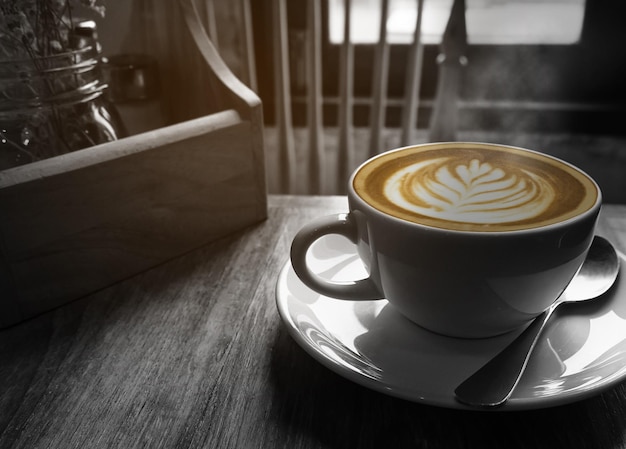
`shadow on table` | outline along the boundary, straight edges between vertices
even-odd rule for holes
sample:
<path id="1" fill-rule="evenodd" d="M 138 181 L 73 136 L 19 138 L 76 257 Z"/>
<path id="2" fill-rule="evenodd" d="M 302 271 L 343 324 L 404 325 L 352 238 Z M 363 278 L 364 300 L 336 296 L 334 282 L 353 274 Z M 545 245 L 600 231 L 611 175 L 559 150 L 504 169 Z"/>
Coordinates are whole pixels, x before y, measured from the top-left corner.
<path id="1" fill-rule="evenodd" d="M 347 380 L 319 364 L 294 342 L 283 327 L 276 338 L 272 362 L 272 379 L 274 390 L 271 416 L 279 420 L 280 431 L 285 433 L 281 440 L 288 438 L 291 447 L 371 448 L 381 447 L 453 448 L 618 448 L 624 444 L 623 426 L 626 421 L 626 411 L 623 407 L 625 392 L 623 384 L 598 396 L 565 406 L 530 411 L 502 412 L 463 411 L 427 406 L 391 397 L 368 389 Z"/>
<path id="2" fill-rule="evenodd" d="M 81 375 L 93 380 L 108 376 L 139 376 L 135 370 L 156 363 L 142 355 L 152 350 L 161 355 L 187 350 L 192 351 L 193 347 L 181 346 L 179 342 L 195 336 L 194 329 L 200 328 L 209 318 L 212 306 L 209 301 L 217 301 L 217 295 L 211 295 L 215 285 L 219 285 L 228 258 L 236 257 L 238 240 L 249 231 L 244 230 L 214 242 L 183 257 L 175 259 L 131 279 L 84 297 L 0 331 L 0 435 L 6 439 L 17 438 L 24 420 L 37 408 L 42 397 L 52 395 L 51 391 L 63 390 Z M 179 363 L 167 356 L 158 361 L 159 369 L 177 370 Z M 184 294 L 189 283 L 196 285 L 192 293 Z M 106 394 L 116 395 L 116 390 L 107 390 Z"/>

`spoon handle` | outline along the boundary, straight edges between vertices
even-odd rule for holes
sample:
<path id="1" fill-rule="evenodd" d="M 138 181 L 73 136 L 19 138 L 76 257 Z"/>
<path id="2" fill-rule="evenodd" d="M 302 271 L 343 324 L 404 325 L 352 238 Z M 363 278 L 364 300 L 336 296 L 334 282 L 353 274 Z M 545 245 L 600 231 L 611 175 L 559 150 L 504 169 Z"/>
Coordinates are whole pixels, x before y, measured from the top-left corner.
<path id="1" fill-rule="evenodd" d="M 536 318 L 516 339 L 485 365 L 458 386 L 455 390 L 455 394 L 458 401 L 471 406 L 494 407 L 503 404 L 510 396 L 522 375 L 532 352 L 542 332 L 556 307 L 554 305 Z"/>

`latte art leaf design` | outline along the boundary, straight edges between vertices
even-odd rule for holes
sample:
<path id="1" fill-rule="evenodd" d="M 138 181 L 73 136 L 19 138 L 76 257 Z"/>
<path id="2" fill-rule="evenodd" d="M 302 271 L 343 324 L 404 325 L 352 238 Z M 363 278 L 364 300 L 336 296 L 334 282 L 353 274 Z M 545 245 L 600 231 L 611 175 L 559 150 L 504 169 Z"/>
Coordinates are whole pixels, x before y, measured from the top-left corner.
<path id="1" fill-rule="evenodd" d="M 386 182 L 384 192 L 386 197 L 392 202 L 403 209 L 432 218 L 468 223 L 483 224 L 506 223 L 534 218 L 546 210 L 556 197 L 555 191 L 551 184 L 539 176 L 528 171 L 509 167 L 496 167 L 489 163 L 474 159 L 466 163 L 452 163 L 452 159 L 444 157 L 416 163 L 403 168 L 394 173 Z"/>

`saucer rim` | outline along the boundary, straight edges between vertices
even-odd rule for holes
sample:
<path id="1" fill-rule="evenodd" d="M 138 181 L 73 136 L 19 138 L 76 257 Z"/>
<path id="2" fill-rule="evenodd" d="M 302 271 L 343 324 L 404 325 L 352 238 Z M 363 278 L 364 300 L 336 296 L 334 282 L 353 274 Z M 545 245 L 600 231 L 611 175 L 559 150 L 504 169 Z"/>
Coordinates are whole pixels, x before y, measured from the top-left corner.
<path id="1" fill-rule="evenodd" d="M 392 385 L 381 380 L 368 377 L 356 371 L 351 370 L 333 360 L 303 337 L 299 329 L 292 319 L 288 311 L 289 295 L 298 300 L 294 295 L 280 294 L 284 290 L 291 292 L 286 285 L 286 279 L 289 272 L 293 268 L 289 259 L 281 269 L 276 283 L 275 296 L 276 305 L 281 319 L 291 336 L 304 351 L 325 367 L 348 380 L 374 391 L 390 396 L 416 403 L 427 405 L 459 410 L 480 411 L 510 411 L 535 410 L 554 407 L 569 404 L 593 397 L 616 386 L 626 378 L 626 361 L 620 370 L 616 370 L 612 379 L 601 383 L 590 389 L 571 391 L 564 391 L 552 396 L 528 397 L 512 397 L 503 404 L 497 407 L 489 407 L 471 406 L 460 402 L 452 395 L 432 397 L 425 395 L 417 395 L 414 390 L 409 390 L 400 386 Z M 364 302 L 387 301 L 383 300 L 373 300 Z M 307 288 L 303 283 L 302 287 Z"/>

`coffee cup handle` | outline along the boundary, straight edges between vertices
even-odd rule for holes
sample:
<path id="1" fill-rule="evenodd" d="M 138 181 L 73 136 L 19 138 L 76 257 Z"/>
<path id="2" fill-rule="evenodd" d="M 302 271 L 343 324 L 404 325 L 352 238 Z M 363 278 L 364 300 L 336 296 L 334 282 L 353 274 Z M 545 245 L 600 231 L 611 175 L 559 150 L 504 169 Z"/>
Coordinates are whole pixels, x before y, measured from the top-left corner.
<path id="1" fill-rule="evenodd" d="M 367 300 L 380 299 L 384 297 L 381 293 L 371 277 L 353 281 L 337 282 L 325 280 L 310 270 L 306 262 L 307 251 L 314 242 L 325 235 L 332 234 L 343 235 L 352 242 L 356 244 L 358 238 L 356 222 L 350 214 L 339 214 L 330 216 L 321 217 L 304 226 L 296 235 L 291 246 L 291 260 L 294 270 L 303 283 L 315 291 L 323 295 L 339 299 L 350 300 Z"/>

